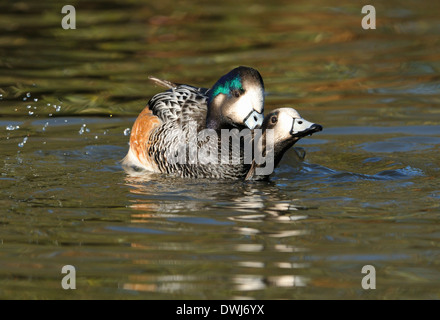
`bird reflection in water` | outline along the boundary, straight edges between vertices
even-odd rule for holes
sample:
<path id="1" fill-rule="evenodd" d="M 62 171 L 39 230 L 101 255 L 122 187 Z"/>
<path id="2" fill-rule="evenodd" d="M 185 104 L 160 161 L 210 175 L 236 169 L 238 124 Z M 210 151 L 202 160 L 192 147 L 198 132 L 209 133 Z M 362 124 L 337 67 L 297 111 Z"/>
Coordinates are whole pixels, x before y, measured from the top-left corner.
<path id="1" fill-rule="evenodd" d="M 195 274 L 191 272 L 212 264 L 214 269 L 221 266 L 231 269 L 230 276 L 225 284 L 228 288 L 244 293 L 236 295 L 239 299 L 245 292 L 273 287 L 297 287 L 306 286 L 310 279 L 293 271 L 308 268 L 308 263 L 301 261 L 301 257 L 308 249 L 294 244 L 293 239 L 309 234 L 303 223 L 308 217 L 305 213 L 308 208 L 301 205 L 300 199 L 289 199 L 289 195 L 272 181 L 253 182 L 185 179 L 168 177 L 156 174 L 144 175 L 140 176 L 127 176 L 125 182 L 129 189 L 130 206 L 133 210 L 131 222 L 137 225 L 144 224 L 145 229 L 156 229 L 167 233 L 156 235 L 147 235 L 141 240 L 130 245 L 145 253 L 145 259 L 138 259 L 133 263 L 145 265 L 146 275 L 130 275 L 128 281 L 122 285 L 122 289 L 167 294 L 181 292 L 196 292 L 203 289 L 203 283 L 213 281 L 214 274 Z M 160 268 L 174 269 L 172 276 L 163 276 L 153 271 Z M 275 259 L 266 259 L 274 254 Z M 287 239 L 286 243 L 281 243 L 282 239 Z"/>

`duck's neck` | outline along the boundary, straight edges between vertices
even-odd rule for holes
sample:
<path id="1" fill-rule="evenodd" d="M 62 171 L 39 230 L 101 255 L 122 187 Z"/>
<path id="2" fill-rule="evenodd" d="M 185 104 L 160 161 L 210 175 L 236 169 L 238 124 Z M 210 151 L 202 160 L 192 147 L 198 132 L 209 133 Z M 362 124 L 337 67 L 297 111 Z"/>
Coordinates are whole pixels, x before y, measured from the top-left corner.
<path id="1" fill-rule="evenodd" d="M 206 128 L 208 129 L 212 129 L 218 132 L 219 132 L 221 128 L 220 117 L 218 114 L 217 116 L 209 112 L 208 111 L 206 122 Z"/>
<path id="2" fill-rule="evenodd" d="M 275 143 L 274 150 L 274 165 L 276 168 L 287 150 L 291 148 L 295 143 L 296 141 L 289 140 L 287 141 L 286 141 Z"/>
<path id="3" fill-rule="evenodd" d="M 255 169 L 261 167 L 267 167 L 267 161 L 271 161 L 268 159 L 273 159 L 273 170 L 277 167 L 280 162 L 286 151 L 294 145 L 296 141 L 294 140 L 290 140 L 278 142 L 274 142 L 273 148 L 267 148 L 267 142 L 265 129 L 263 129 L 263 134 L 260 138 L 262 142 L 262 149 L 259 151 L 254 149 L 254 152 L 259 152 L 261 156 L 265 159 L 264 163 L 259 164 L 255 161 L 256 157 L 255 153 L 254 154 L 254 160 L 252 165 L 251 170 L 253 170 L 250 175 L 255 177 Z M 259 175 L 257 179 L 264 179 L 269 177 L 272 172 L 268 174 L 263 176 Z"/>
<path id="4" fill-rule="evenodd" d="M 216 130 L 214 131 L 220 132 L 221 129 L 229 129 L 224 123 L 221 111 L 222 104 L 224 103 L 225 97 L 223 94 L 219 94 L 214 97 L 210 96 L 208 100 L 206 122 L 206 128 Z M 210 94 L 212 95 L 212 91 Z"/>

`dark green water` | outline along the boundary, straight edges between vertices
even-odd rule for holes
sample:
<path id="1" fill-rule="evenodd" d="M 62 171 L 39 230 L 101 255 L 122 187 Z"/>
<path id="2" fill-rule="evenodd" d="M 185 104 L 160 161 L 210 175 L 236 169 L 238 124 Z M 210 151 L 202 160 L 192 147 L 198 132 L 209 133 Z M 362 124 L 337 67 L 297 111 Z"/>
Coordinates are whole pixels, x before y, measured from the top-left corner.
<path id="1" fill-rule="evenodd" d="M 0 299 L 330 299 L 440 299 L 440 179 L 440 19 L 440 3 L 424 1 L 389 1 L 376 3 L 377 30 L 362 30 L 361 1 L 259 1 L 224 1 L 220 3 L 200 1 L 131 1 L 2 1 L 0 9 Z M 308 120 L 322 124 L 325 130 L 297 144 L 308 152 L 304 163 L 299 163 L 291 149 L 269 182 L 194 181 L 154 175 L 142 179 L 129 177 L 119 165 L 128 150 L 129 128 L 150 97 L 161 90 L 147 80 L 147 75 L 208 87 L 221 75 L 241 64 L 259 69 L 267 86 L 266 111 L 279 107 L 294 107 Z M 64 30 L 61 26 L 63 3 L 76 6 L 76 30 Z M 63 265 L 76 267 L 76 290 L 64 290 L 61 285 Z M 376 290 L 364 290 L 361 285 L 365 264 L 376 268 Z"/>

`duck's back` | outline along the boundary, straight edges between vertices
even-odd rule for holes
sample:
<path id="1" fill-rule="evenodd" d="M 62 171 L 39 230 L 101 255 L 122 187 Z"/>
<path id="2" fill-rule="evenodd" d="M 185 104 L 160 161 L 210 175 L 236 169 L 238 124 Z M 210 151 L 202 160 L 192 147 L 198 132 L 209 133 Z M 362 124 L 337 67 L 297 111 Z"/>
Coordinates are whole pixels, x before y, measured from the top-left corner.
<path id="1" fill-rule="evenodd" d="M 183 177 L 209 176 L 206 172 L 210 171 L 207 166 L 192 163 L 193 159 L 197 160 L 197 152 L 193 155 L 187 146 L 196 139 L 199 132 L 206 128 L 207 102 L 209 89 L 195 87 L 187 85 L 178 85 L 163 81 L 161 84 L 171 88 L 152 97 L 144 110 L 140 113 L 133 126 L 130 138 L 130 150 L 122 162 L 125 168 L 137 172 L 144 170 L 161 173 L 173 173 Z"/>
<path id="2" fill-rule="evenodd" d="M 175 123 L 180 126 L 184 123 L 191 121 L 196 121 L 199 128 L 201 129 L 205 127 L 206 123 L 208 94 L 209 89 L 203 88 L 198 88 L 187 85 L 180 85 L 163 92 L 157 94 L 150 99 L 147 106 L 152 112 L 156 116 L 164 123 Z"/>
<path id="3" fill-rule="evenodd" d="M 238 164 L 221 164 L 221 157 L 222 150 L 221 139 L 214 130 L 206 129 L 207 102 L 209 89 L 192 87 L 187 85 L 179 85 L 164 92 L 158 93 L 150 99 L 147 106 L 141 113 L 134 123 L 130 140 L 130 149 L 123 161 L 125 167 L 139 171 L 144 170 L 161 173 L 173 174 L 181 177 L 192 178 L 234 178 L 239 179 L 244 177 L 250 165 L 243 165 L 242 158 Z M 232 157 L 228 146 L 229 157 Z M 212 139 L 209 135 L 219 139 Z"/>

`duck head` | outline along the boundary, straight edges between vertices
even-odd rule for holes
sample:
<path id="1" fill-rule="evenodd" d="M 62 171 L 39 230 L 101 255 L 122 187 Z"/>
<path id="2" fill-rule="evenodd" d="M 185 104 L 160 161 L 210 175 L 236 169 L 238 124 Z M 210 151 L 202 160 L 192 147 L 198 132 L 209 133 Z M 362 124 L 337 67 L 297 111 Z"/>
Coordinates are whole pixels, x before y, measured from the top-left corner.
<path id="1" fill-rule="evenodd" d="M 234 69 L 219 79 L 209 91 L 207 119 L 206 127 L 215 130 L 237 128 L 241 129 L 246 127 L 252 130 L 261 126 L 264 118 L 263 114 L 264 110 L 264 84 L 261 76 L 258 71 L 252 68 L 240 66 Z"/>
<path id="2" fill-rule="evenodd" d="M 291 108 L 281 108 L 273 111 L 266 116 L 261 127 L 263 134 L 255 139 L 259 139 L 257 145 L 257 150 L 254 151 L 262 155 L 267 159 L 269 155 L 273 161 L 273 165 L 269 173 L 267 174 L 262 170 L 263 174 L 259 173 L 257 168 L 261 168 L 263 166 L 254 160 L 252 163 L 251 168 L 246 177 L 246 180 L 253 179 L 255 175 L 260 176 L 268 176 L 278 164 L 286 151 L 290 148 L 299 140 L 304 137 L 323 130 L 323 126 L 308 121 L 302 118 L 296 110 Z M 270 135 L 272 139 L 268 139 L 269 135 Z M 271 146 L 267 144 L 271 142 Z"/>

